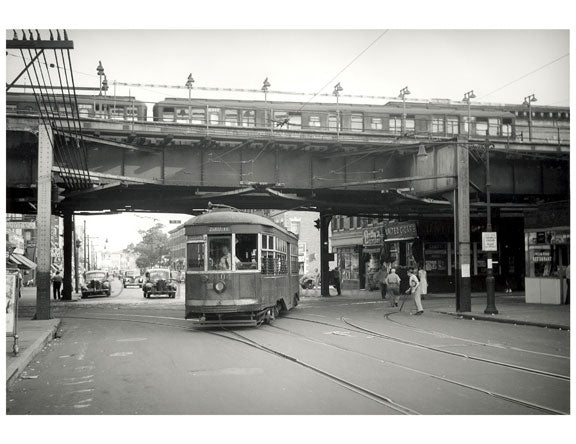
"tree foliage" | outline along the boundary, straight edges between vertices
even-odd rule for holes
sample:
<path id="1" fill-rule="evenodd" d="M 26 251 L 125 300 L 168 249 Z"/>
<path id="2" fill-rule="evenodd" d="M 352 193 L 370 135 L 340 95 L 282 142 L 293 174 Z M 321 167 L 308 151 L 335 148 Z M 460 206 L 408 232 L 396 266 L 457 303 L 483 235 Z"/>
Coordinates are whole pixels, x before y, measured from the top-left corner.
<path id="1" fill-rule="evenodd" d="M 170 262 L 170 251 L 168 245 L 168 236 L 161 231 L 163 225 L 158 223 L 147 230 L 139 230 L 139 234 L 142 236 L 142 240 L 137 244 L 129 244 L 124 252 L 136 255 L 136 265 L 142 269 L 150 268 L 156 266 L 167 266 Z"/>

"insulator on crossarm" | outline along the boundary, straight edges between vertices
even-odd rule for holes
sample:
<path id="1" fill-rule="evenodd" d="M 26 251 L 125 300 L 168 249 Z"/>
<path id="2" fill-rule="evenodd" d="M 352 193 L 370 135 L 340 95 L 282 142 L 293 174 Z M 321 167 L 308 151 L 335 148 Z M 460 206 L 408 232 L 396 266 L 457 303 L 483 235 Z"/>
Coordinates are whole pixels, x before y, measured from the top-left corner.
<path id="1" fill-rule="evenodd" d="M 36 32 L 37 40 L 41 40 L 41 37 L 38 30 L 36 28 Z"/>
<path id="2" fill-rule="evenodd" d="M 16 30 L 13 30 L 13 40 L 18 40 L 18 38 Z"/>
<path id="3" fill-rule="evenodd" d="M 29 34 L 29 36 L 30 40 L 34 40 L 34 38 L 32 30 L 28 30 Z"/>
<path id="4" fill-rule="evenodd" d="M 68 38 L 67 31 L 65 30 L 63 30 L 64 36 L 64 40 L 66 40 L 67 42 Z"/>
<path id="5" fill-rule="evenodd" d="M 22 30 L 23 38 L 23 40 L 27 40 L 26 35 L 24 30 Z"/>
<path id="6" fill-rule="evenodd" d="M 61 38 L 59 30 L 56 30 L 57 36 L 57 40 L 59 40 L 60 42 Z"/>
<path id="7" fill-rule="evenodd" d="M 53 42 L 54 38 L 52 30 L 49 30 L 50 36 L 50 40 L 52 40 Z"/>

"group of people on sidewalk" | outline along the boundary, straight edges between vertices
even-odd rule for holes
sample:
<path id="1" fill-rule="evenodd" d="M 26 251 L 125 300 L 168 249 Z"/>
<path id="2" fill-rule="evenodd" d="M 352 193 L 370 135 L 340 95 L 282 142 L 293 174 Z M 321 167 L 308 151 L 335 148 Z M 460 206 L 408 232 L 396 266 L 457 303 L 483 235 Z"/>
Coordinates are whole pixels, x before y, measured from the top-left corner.
<path id="1" fill-rule="evenodd" d="M 377 281 L 379 282 L 382 298 L 389 301 L 391 307 L 398 307 L 400 296 L 400 289 L 402 280 L 400 276 L 396 273 L 396 269 L 392 266 L 388 267 L 383 263 L 380 269 L 376 276 Z M 423 307 L 421 301 L 422 295 L 427 294 L 427 273 L 420 265 L 418 268 L 409 268 L 407 271 L 409 288 L 405 291 L 405 294 L 411 294 L 413 298 L 417 311 L 413 314 L 420 315 L 424 313 Z"/>

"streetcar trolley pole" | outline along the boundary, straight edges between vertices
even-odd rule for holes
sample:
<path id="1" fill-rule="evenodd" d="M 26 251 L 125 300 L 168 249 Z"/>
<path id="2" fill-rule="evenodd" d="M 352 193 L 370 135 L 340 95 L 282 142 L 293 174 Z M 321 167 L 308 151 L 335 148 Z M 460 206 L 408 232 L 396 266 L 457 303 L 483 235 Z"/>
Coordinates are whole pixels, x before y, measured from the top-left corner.
<path id="1" fill-rule="evenodd" d="M 19 339 L 17 326 L 18 312 L 18 303 L 20 292 L 21 281 L 18 277 L 18 269 L 6 269 L 6 337 L 13 337 L 14 341 L 12 349 L 15 356 L 19 354 Z"/>

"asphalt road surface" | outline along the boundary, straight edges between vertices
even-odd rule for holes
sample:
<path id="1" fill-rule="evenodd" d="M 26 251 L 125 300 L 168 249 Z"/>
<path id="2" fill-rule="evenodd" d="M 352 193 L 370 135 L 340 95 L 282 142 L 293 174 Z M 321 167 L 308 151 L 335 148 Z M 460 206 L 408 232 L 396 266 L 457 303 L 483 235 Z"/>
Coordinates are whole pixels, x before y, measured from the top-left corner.
<path id="1" fill-rule="evenodd" d="M 162 298 L 144 299 L 139 288 L 122 289 L 117 281 L 112 297 L 97 297 L 56 306 L 53 315 L 63 319 L 60 336 L 47 346 L 16 382 L 7 389 L 7 414 L 119 415 L 162 414 L 308 414 L 386 415 L 447 414 L 540 415 L 569 413 L 570 389 L 569 332 L 486 322 L 473 322 L 427 311 L 424 316 L 414 316 L 391 308 L 379 301 L 362 302 L 306 299 L 287 315 L 261 327 L 227 330 L 196 330 L 184 318 L 184 290 L 182 286 L 175 299 Z"/>

